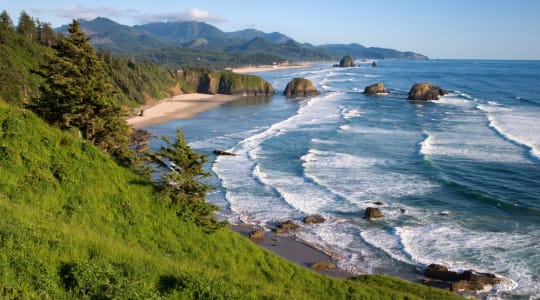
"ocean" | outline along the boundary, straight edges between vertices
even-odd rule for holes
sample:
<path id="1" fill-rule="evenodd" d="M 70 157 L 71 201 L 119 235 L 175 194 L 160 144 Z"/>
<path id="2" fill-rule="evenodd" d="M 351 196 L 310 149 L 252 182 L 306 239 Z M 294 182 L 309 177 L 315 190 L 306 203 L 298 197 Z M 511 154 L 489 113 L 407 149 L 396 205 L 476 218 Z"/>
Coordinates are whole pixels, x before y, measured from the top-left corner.
<path id="1" fill-rule="evenodd" d="M 249 223 L 269 228 L 277 221 L 291 219 L 299 222 L 308 214 L 322 214 L 328 221 L 319 225 L 304 225 L 296 237 L 334 256 L 338 261 L 338 266 L 354 273 L 382 273 L 417 280 L 422 269 L 431 263 L 444 264 L 454 270 L 469 270 L 493 273 L 505 279 L 503 284 L 487 292 L 489 297 L 512 299 L 540 299 L 540 61 L 437 60 L 423 61 L 383 61 L 373 68 L 368 61 L 355 68 L 335 68 L 329 63 L 302 68 L 255 73 L 271 83 L 279 94 L 294 76 L 310 79 L 322 93 L 309 99 L 292 100 L 278 94 L 272 97 L 247 97 L 205 112 L 191 119 L 182 119 L 146 128 L 157 136 L 174 136 L 174 130 L 181 128 L 192 148 L 210 157 L 207 168 L 213 175 L 208 181 L 214 188 L 207 199 L 221 208 L 220 217 L 232 223 Z M 450 92 L 439 100 L 423 103 L 406 100 L 410 87 L 416 82 L 430 82 Z M 389 95 L 367 96 L 362 93 L 366 86 L 381 81 L 390 91 Z M 366 207 L 380 207 L 385 217 L 377 220 L 363 219 Z M 235 152 L 237 156 L 213 156 L 214 148 Z M 151 147 L 161 144 L 156 139 Z"/>

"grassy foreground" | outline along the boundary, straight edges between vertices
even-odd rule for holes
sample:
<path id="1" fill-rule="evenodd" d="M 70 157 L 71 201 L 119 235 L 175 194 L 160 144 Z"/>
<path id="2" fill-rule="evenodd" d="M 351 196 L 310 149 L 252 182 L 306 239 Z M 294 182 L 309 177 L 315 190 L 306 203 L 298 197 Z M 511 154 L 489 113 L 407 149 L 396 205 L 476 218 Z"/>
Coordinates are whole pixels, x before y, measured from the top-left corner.
<path id="1" fill-rule="evenodd" d="M 32 113 L 0 101 L 0 298 L 17 299 L 160 299 L 370 299 L 455 299 L 460 297 L 445 291 L 413 284 L 395 278 L 380 276 L 363 276 L 348 280 L 340 280 L 320 275 L 293 264 L 257 246 L 244 237 L 225 228 L 211 234 L 205 233 L 194 224 L 180 219 L 175 212 L 162 203 L 153 185 L 130 170 L 120 167 L 105 154 L 70 132 L 62 132 L 47 125 Z"/>

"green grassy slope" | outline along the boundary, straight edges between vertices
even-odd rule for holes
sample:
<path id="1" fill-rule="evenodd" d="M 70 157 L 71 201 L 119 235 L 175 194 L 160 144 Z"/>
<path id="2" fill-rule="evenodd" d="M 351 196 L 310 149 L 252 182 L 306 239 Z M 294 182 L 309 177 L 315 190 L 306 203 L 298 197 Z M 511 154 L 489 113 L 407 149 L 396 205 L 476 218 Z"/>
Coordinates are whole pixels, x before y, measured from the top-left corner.
<path id="1" fill-rule="evenodd" d="M 151 184 L 129 170 L 120 167 L 107 156 L 75 135 L 49 127 L 32 113 L 0 101 L 0 260 L 0 298 L 18 298 L 61 299 L 65 298 L 132 299 L 166 298 L 173 299 L 373 299 L 451 299 L 459 297 L 447 292 L 381 276 L 368 276 L 350 280 L 340 280 L 322 276 L 288 262 L 257 246 L 244 237 L 225 228 L 208 235 L 193 224 L 181 221 L 174 210 L 165 207 Z"/>

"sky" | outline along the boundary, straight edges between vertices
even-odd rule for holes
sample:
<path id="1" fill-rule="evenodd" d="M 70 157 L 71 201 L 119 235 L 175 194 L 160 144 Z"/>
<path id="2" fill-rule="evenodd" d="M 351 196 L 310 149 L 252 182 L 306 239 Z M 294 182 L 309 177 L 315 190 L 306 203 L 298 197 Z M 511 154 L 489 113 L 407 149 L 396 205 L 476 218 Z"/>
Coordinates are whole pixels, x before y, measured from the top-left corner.
<path id="1" fill-rule="evenodd" d="M 432 58 L 447 59 L 540 59 L 540 0 L 332 0 L 274 0 L 268 1 L 246 0 L 152 0 L 95 0 L 91 1 L 77 0 L 50 0 L 46 1 L 14 0 L 1 0 L 0 10 L 6 10 L 16 25 L 22 11 L 56 27 L 69 23 L 74 19 L 93 19 L 98 16 L 109 18 L 126 26 L 153 22 L 194 20 L 209 23 L 226 32 L 252 28 L 266 32 L 280 32 L 300 42 L 318 45 L 332 43 L 358 43 L 368 47 L 381 47 L 420 53 Z"/>

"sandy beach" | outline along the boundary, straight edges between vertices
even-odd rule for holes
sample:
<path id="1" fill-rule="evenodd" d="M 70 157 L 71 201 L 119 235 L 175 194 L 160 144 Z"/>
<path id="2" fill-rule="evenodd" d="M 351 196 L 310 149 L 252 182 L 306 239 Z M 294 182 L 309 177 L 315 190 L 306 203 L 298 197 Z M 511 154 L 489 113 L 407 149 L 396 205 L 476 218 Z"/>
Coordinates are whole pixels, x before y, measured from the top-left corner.
<path id="1" fill-rule="evenodd" d="M 190 118 L 197 114 L 209 109 L 219 106 L 223 103 L 239 99 L 239 96 L 225 95 L 215 95 L 207 94 L 194 93 L 190 94 L 184 94 L 161 100 L 158 104 L 140 109 L 141 115 L 131 117 L 127 119 L 128 124 L 135 128 L 141 128 L 147 126 L 159 124 L 181 118 Z"/>
<path id="2" fill-rule="evenodd" d="M 249 73 L 264 72 L 281 70 L 285 69 L 289 69 L 302 68 L 310 66 L 314 64 L 313 62 L 302 62 L 304 63 L 292 64 L 276 65 L 268 66 L 270 65 L 258 66 L 252 66 L 237 68 L 233 68 L 232 71 L 236 73 L 242 74 Z"/>

